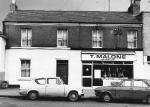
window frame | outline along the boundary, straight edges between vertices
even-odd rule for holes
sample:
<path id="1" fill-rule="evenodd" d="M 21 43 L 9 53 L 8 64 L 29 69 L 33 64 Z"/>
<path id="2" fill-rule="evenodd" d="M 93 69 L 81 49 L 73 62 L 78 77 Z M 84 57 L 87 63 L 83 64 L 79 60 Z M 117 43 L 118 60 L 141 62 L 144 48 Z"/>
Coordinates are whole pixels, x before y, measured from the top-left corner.
<path id="1" fill-rule="evenodd" d="M 57 47 L 60 48 L 67 48 L 68 46 L 68 30 L 66 29 L 58 29 L 57 32 Z M 65 44 L 64 40 L 65 41 L 66 41 L 66 45 L 61 45 L 63 46 L 59 45 L 59 39 L 61 39 L 61 43 L 62 41 L 64 42 L 61 44 Z M 66 37 L 64 37 L 64 36 L 64 32 L 66 32 L 66 35 L 65 33 Z M 63 34 L 58 33 L 60 32 L 63 32 Z M 58 37 L 61 35 L 61 38 Z M 60 34 L 60 35 L 59 36 L 59 34 Z M 65 39 L 66 39 L 67 40 L 65 40 Z"/>
<path id="2" fill-rule="evenodd" d="M 136 30 L 128 30 L 127 33 L 127 47 L 129 49 L 136 49 L 137 47 L 138 42 L 137 44 L 137 42 L 138 38 L 137 40 L 138 36 L 138 31 Z M 130 32 L 134 32 L 135 34 L 133 38 L 133 41 L 131 42 L 132 41 L 128 39 L 129 38 L 129 34 Z M 132 43 L 133 47 L 129 47 L 129 43 L 130 45 Z M 133 45 L 136 44 L 136 46 Z"/>
<path id="3" fill-rule="evenodd" d="M 92 48 L 103 48 L 103 30 L 99 29 L 94 29 L 96 30 L 92 30 Z M 96 42 L 96 46 L 94 46 L 94 42 L 93 44 L 94 40 Z M 100 39 L 98 40 L 97 40 L 98 37 Z M 100 47 L 100 43 L 101 41 L 101 45 Z M 93 33 L 97 32 L 96 33 L 96 34 Z M 96 37 L 93 36 L 96 35 Z M 95 38 L 96 38 L 96 39 L 95 39 Z"/>
<path id="4" fill-rule="evenodd" d="M 32 45 L 32 29 L 30 28 L 22 28 L 21 31 L 21 47 L 31 47 Z M 23 34 L 24 36 L 23 32 L 24 30 L 26 34 L 24 38 L 25 38 L 27 39 L 23 40 Z M 23 44 L 23 41 L 27 42 L 25 43 L 27 44 Z M 30 33 L 29 32 L 31 32 L 31 36 Z M 29 40 L 29 38 L 30 38 L 30 39 Z"/>
<path id="5" fill-rule="evenodd" d="M 29 59 L 20 59 L 21 63 L 21 72 L 20 76 L 23 78 L 27 78 L 31 77 L 31 60 Z M 22 68 L 22 61 L 26 61 L 25 62 L 29 61 L 29 68 Z M 28 74 L 24 74 L 24 76 L 22 76 L 23 74 L 21 73 L 25 70 L 26 73 L 28 71 L 29 72 L 29 76 L 26 75 Z M 28 66 L 26 65 L 25 65 L 26 67 Z M 26 62 L 25 64 L 27 64 Z"/>

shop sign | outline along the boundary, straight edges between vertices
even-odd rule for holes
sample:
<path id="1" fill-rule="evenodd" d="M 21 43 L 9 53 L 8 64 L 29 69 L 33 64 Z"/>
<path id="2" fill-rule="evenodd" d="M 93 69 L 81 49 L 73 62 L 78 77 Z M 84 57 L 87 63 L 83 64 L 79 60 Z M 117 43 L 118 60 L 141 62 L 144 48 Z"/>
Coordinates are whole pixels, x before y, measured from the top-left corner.
<path id="1" fill-rule="evenodd" d="M 92 60 L 107 61 L 132 61 L 136 59 L 134 54 L 115 54 L 109 53 L 111 54 L 107 53 L 93 53 L 89 54 L 82 54 L 82 60 Z"/>

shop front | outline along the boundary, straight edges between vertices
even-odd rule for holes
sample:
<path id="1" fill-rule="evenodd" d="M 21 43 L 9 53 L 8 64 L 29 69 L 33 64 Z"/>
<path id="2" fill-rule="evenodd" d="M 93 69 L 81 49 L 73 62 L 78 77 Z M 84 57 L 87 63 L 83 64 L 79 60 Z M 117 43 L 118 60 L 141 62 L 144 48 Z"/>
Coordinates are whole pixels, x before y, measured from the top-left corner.
<path id="1" fill-rule="evenodd" d="M 130 79 L 134 77 L 134 61 L 136 60 L 136 56 L 134 52 L 82 52 L 82 83 L 83 87 L 88 87 L 101 86 L 110 85 L 110 82 L 115 80 L 126 79 Z"/>

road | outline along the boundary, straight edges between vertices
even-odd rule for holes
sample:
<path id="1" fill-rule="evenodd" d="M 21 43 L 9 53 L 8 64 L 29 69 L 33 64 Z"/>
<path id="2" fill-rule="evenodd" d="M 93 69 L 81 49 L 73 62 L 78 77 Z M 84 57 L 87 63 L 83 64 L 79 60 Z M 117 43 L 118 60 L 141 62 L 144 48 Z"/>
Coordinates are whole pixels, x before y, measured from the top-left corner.
<path id="1" fill-rule="evenodd" d="M 41 98 L 35 101 L 31 101 L 21 97 L 0 97 L 0 107 L 150 107 L 150 105 L 140 102 L 136 103 L 138 102 L 132 101 L 133 102 L 129 101 L 116 101 L 112 103 L 105 103 L 100 101 L 96 98 L 90 99 L 83 99 L 77 102 L 71 102 L 64 98 Z"/>

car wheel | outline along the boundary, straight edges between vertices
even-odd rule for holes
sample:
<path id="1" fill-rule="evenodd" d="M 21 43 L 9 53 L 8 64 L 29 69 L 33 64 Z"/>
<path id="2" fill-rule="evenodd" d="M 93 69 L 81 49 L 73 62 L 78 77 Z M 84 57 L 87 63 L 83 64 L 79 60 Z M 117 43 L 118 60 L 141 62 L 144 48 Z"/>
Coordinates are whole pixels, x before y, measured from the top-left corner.
<path id="1" fill-rule="evenodd" d="M 70 101 L 77 101 L 79 98 L 79 96 L 77 92 L 73 91 L 69 93 L 68 98 Z"/>
<path id="2" fill-rule="evenodd" d="M 104 94 L 103 95 L 103 101 L 106 102 L 111 102 L 112 98 L 110 94 L 106 93 Z"/>
<path id="3" fill-rule="evenodd" d="M 146 101 L 147 101 L 148 104 L 150 104 L 150 96 L 148 96 Z"/>
<path id="4" fill-rule="evenodd" d="M 36 100 L 38 97 L 38 93 L 34 91 L 33 92 L 29 92 L 28 97 L 30 100 Z"/>
<path id="5" fill-rule="evenodd" d="M 2 82 L 1 87 L 1 88 L 5 89 L 8 88 L 8 83 L 6 82 Z"/>

